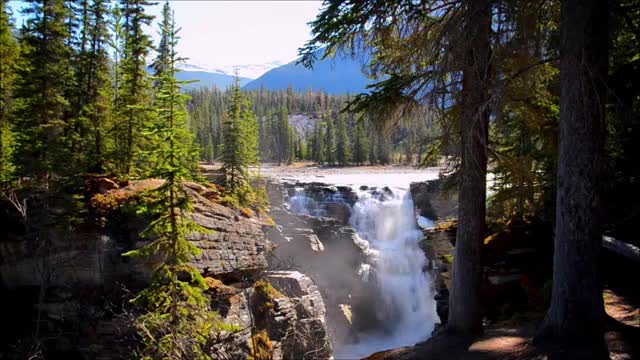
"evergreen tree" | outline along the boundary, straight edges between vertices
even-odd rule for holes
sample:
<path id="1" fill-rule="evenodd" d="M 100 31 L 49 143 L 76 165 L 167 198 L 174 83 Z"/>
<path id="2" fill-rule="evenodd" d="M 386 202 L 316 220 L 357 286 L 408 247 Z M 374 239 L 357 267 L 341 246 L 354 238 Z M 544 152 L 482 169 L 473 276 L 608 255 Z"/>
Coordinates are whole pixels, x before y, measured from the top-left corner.
<path id="1" fill-rule="evenodd" d="M 11 22 L 11 15 L 7 7 L 7 0 L 0 0 L 0 188 L 10 181 L 13 175 L 14 167 L 12 160 L 13 137 L 10 119 L 13 104 L 12 95 L 13 85 L 15 78 L 16 67 L 19 54 L 17 44 L 13 38 L 12 32 L 14 29 Z"/>
<path id="2" fill-rule="evenodd" d="M 286 164 L 290 162 L 290 157 L 291 151 L 293 146 L 291 142 L 291 130 L 289 125 L 287 107 L 281 107 L 278 125 L 278 164 Z"/>
<path id="3" fill-rule="evenodd" d="M 295 135 L 292 127 L 288 126 L 288 146 L 289 150 L 287 158 L 287 164 L 291 164 L 295 159 L 296 155 L 295 154 L 296 147 L 295 149 L 296 138 L 296 135 Z"/>
<path id="4" fill-rule="evenodd" d="M 563 0 L 562 5 L 560 27 L 560 45 L 563 56 L 560 61 L 561 81 L 558 176 L 553 271 L 553 285 L 551 303 L 541 331 L 556 343 L 590 350 L 577 357 L 569 350 L 567 358 L 576 358 L 609 359 L 609 352 L 603 335 L 607 316 L 604 306 L 599 261 L 602 245 L 601 201 L 604 176 L 604 152 L 606 121 L 605 100 L 608 90 L 609 37 L 608 18 L 610 9 L 606 1 L 591 1 Z"/>
<path id="5" fill-rule="evenodd" d="M 336 159 L 339 165 L 344 166 L 348 163 L 350 158 L 349 149 L 350 145 L 345 122 L 343 114 L 339 114 L 337 125 L 336 144 Z"/>
<path id="6" fill-rule="evenodd" d="M 323 148 L 324 146 L 324 156 L 325 160 L 328 165 L 335 165 L 336 157 L 335 134 L 335 130 L 332 117 L 330 111 L 325 118 L 325 125 L 326 127 Z"/>
<path id="7" fill-rule="evenodd" d="M 158 80 L 159 90 L 156 96 L 161 100 L 157 109 L 159 121 L 153 131 L 158 141 L 155 145 L 154 158 L 159 159 L 151 173 L 153 177 L 165 179 L 164 183 L 155 191 L 159 199 L 160 208 L 158 216 L 144 231 L 142 235 L 153 238 L 151 242 L 140 249 L 128 252 L 126 256 L 149 258 L 162 257 L 160 265 L 154 269 L 150 285 L 135 298 L 134 302 L 145 307 L 147 311 L 136 320 L 136 326 L 143 341 L 141 354 L 144 358 L 189 359 L 208 359 L 205 347 L 212 337 L 217 319 L 209 306 L 209 299 L 202 293 L 207 287 L 199 271 L 188 263 L 201 252 L 193 243 L 187 240 L 187 236 L 195 232 L 208 232 L 196 223 L 185 213 L 192 211 L 188 195 L 181 182 L 190 177 L 192 155 L 191 136 L 186 125 L 187 116 L 184 105 L 186 95 L 180 93 L 180 82 L 175 79 L 177 56 L 175 50 L 177 40 L 175 24 L 171 19 L 167 37 L 169 53 L 166 70 Z"/>
<path id="8" fill-rule="evenodd" d="M 151 65 L 155 79 L 153 81 L 153 88 L 157 90 L 160 85 L 160 80 L 168 68 L 169 46 L 169 31 L 166 31 L 171 27 L 170 20 L 171 16 L 169 2 L 166 0 L 162 10 L 162 19 L 160 25 L 160 32 L 159 30 L 160 40 L 158 45 L 156 48 L 156 56 Z"/>
<path id="9" fill-rule="evenodd" d="M 231 96 L 228 108 L 225 114 L 223 133 L 223 148 L 222 159 L 223 165 L 222 170 L 224 179 L 225 191 L 230 195 L 235 195 L 237 192 L 246 187 L 248 179 L 248 164 L 243 162 L 242 149 L 241 119 L 242 105 L 243 100 L 240 88 L 239 78 L 236 76 L 234 83 L 231 88 Z"/>
<path id="10" fill-rule="evenodd" d="M 314 131 L 312 145 L 312 150 L 313 160 L 318 164 L 323 164 L 324 162 L 323 146 L 324 142 L 324 138 L 322 128 L 322 123 L 320 120 L 316 120 L 314 124 Z"/>
<path id="11" fill-rule="evenodd" d="M 244 97 L 244 106 L 241 114 L 240 129 L 241 149 L 242 161 L 248 165 L 246 166 L 259 165 L 260 161 L 258 139 L 258 124 L 254 113 L 251 107 L 251 103 L 248 97 Z"/>
<path id="12" fill-rule="evenodd" d="M 377 163 L 382 165 L 386 165 L 391 162 L 389 141 L 387 137 L 380 131 L 376 131 L 376 137 L 377 141 L 376 152 Z"/>
<path id="13" fill-rule="evenodd" d="M 70 63 L 71 50 L 66 40 L 69 34 L 67 24 L 70 11 L 63 0 L 43 1 L 32 0 L 24 11 L 27 19 L 21 33 L 21 55 L 15 94 L 17 101 L 15 113 L 15 122 L 16 146 L 14 155 L 19 175 L 32 177 L 47 186 L 52 175 L 65 175 L 72 174 L 77 165 L 70 162 L 70 139 L 73 130 L 69 119 L 70 107 L 66 97 L 68 86 L 73 81 Z M 58 164 L 66 164 L 63 168 Z"/>
<path id="14" fill-rule="evenodd" d="M 368 158 L 369 162 L 371 165 L 376 164 L 378 163 L 377 154 L 377 148 L 376 144 L 375 131 L 369 129 L 369 134 L 371 137 L 373 141 L 369 142 L 368 154 Z"/>
<path id="15" fill-rule="evenodd" d="M 109 65 L 110 61 L 107 47 L 109 39 L 108 19 L 109 11 L 107 0 L 94 0 L 89 4 L 88 0 L 82 3 L 83 7 L 82 38 L 77 71 L 76 71 L 78 94 L 76 122 L 79 132 L 82 160 L 85 169 L 98 172 L 104 171 L 105 151 L 105 133 L 111 123 L 112 97 L 111 78 Z"/>
<path id="16" fill-rule="evenodd" d="M 150 25 L 153 16 L 145 14 L 145 7 L 151 4 L 145 0 L 120 0 L 123 22 L 122 26 L 124 41 L 123 56 L 121 64 L 121 86 L 118 92 L 117 110 L 118 122 L 116 127 L 118 135 L 117 156 L 118 172 L 124 175 L 136 175 L 141 173 L 142 167 L 146 162 L 142 151 L 146 146 L 143 130 L 148 127 L 151 120 L 148 104 L 150 97 L 150 85 L 146 70 L 146 59 L 151 47 L 150 37 L 144 33 L 144 26 Z"/>
<path id="17" fill-rule="evenodd" d="M 358 121 L 356 125 L 355 138 L 353 144 L 353 148 L 352 152 L 353 156 L 353 162 L 358 165 L 362 165 L 366 162 L 367 158 L 367 152 L 369 147 L 365 130 L 364 125 L 362 121 Z"/>

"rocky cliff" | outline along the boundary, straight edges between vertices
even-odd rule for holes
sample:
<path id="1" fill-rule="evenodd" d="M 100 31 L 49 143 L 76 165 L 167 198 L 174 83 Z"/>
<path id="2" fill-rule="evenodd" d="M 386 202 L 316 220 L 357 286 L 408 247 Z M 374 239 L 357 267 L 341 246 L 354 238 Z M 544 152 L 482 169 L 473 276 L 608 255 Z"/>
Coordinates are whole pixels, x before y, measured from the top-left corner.
<path id="1" fill-rule="evenodd" d="M 144 202 L 145 191 L 160 186 L 160 181 L 146 180 L 131 183 L 121 188 L 115 185 L 94 189 L 97 193 L 85 193 L 85 206 L 78 209 L 67 207 L 50 208 L 45 217 L 40 211 L 26 221 L 15 215 L 11 204 L 4 203 L 0 214 L 4 230 L 0 237 L 0 289 L 4 299 L 11 299 L 2 310 L 4 317 L 2 333 L 5 344 L 0 350 L 5 358 L 21 358 L 35 351 L 48 358 L 116 359 L 130 357 L 130 346 L 134 337 L 129 326 L 130 320 L 126 313 L 132 293 L 144 285 L 154 265 L 153 261 L 138 262 L 121 256 L 123 252 L 142 245 L 144 241 L 138 235 L 151 218 L 132 209 Z M 252 350 L 259 323 L 268 324 L 267 330 L 271 349 L 277 358 L 313 359 L 328 358 L 331 353 L 327 333 L 324 302 L 318 290 L 309 278 L 298 272 L 269 272 L 267 257 L 272 245 L 265 235 L 268 226 L 263 218 L 246 216 L 217 203 L 216 188 L 190 183 L 184 187 L 192 198 L 194 210 L 190 215 L 200 225 L 213 231 L 205 234 L 193 234 L 188 238 L 203 251 L 193 264 L 205 275 L 210 287 L 208 293 L 212 300 L 212 311 L 218 311 L 229 326 L 229 333 L 221 334 L 220 345 L 211 350 L 225 352 L 232 358 L 245 358 Z M 278 298 L 267 299 L 256 296 L 260 282 L 272 283 Z M 30 349 L 30 339 L 35 333 L 42 341 L 39 349 Z M 268 312 L 262 311 L 262 302 L 272 304 Z"/>
<path id="2" fill-rule="evenodd" d="M 368 243 L 359 238 L 350 223 L 351 207 L 357 200 L 357 194 L 348 186 L 332 186 L 316 182 L 306 183 L 278 181 L 269 184 L 268 189 L 271 205 L 270 215 L 277 225 L 268 232 L 268 236 L 275 246 L 271 260 L 274 266 L 299 269 L 310 276 L 318 286 L 324 299 L 327 310 L 327 322 L 332 343 L 339 348 L 357 343 L 361 334 L 374 329 L 383 329 L 389 325 L 383 315 L 388 312 L 380 295 L 379 283 L 376 279 L 377 273 L 372 261 Z M 391 189 L 366 189 L 379 192 L 380 197 Z"/>

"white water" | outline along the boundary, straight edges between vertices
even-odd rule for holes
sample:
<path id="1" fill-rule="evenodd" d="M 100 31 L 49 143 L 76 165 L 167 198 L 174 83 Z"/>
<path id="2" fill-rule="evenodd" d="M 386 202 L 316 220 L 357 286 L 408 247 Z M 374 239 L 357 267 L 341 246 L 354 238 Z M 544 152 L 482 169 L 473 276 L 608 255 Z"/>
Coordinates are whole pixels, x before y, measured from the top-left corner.
<path id="1" fill-rule="evenodd" d="M 375 300 L 382 301 L 383 317 L 386 329 L 371 329 L 358 335 L 358 342 L 351 344 L 343 344 L 339 338 L 335 346 L 335 359 L 361 358 L 379 351 L 411 345 L 427 339 L 430 335 L 437 318 L 429 274 L 423 271 L 427 261 L 423 252 L 417 244 L 423 236 L 417 225 L 428 226 L 433 223 L 427 218 L 416 219 L 413 203 L 408 188 L 411 181 L 422 181 L 437 177 L 437 171 L 426 171 L 419 174 L 414 173 L 404 174 L 345 174 L 324 176 L 320 178 L 298 178 L 299 181 L 320 181 L 334 185 L 349 185 L 357 192 L 358 200 L 353 206 L 350 221 L 366 251 L 367 259 L 361 266 L 359 274 L 364 281 L 376 281 L 379 291 Z M 292 210 L 298 213 L 310 215 L 323 215 L 322 211 L 314 201 L 306 197 L 303 189 L 296 189 L 295 195 L 291 197 L 289 204 Z M 357 190 L 361 185 L 376 186 L 380 187 L 389 186 L 393 193 L 384 195 L 379 192 Z"/>
<path id="2" fill-rule="evenodd" d="M 375 171 L 363 173 L 336 173 L 319 171 L 315 173 L 289 175 L 284 177 L 286 178 L 304 183 L 313 182 L 319 182 L 334 185 L 342 185 L 351 186 L 356 189 L 363 185 L 371 187 L 382 187 L 387 186 L 393 189 L 401 189 L 408 190 L 411 182 L 417 182 L 436 179 L 441 169 L 436 167 L 421 169 L 405 169 L 399 172 L 385 171 Z"/>
<path id="3" fill-rule="evenodd" d="M 375 269 L 381 300 L 388 315 L 385 320 L 386 324 L 391 326 L 391 331 L 377 333 L 373 331 L 361 336 L 356 344 L 336 346 L 336 359 L 364 357 L 378 351 L 410 345 L 428 338 L 433 329 L 436 316 L 430 276 L 422 271 L 426 264 L 426 259 L 417 242 L 423 237 L 416 225 L 413 204 L 409 192 L 395 188 L 392 196 L 384 197 L 365 191 L 358 191 L 358 201 L 354 205 L 350 221 L 360 238 L 368 242 L 369 246 L 367 263 L 362 265 L 361 274 L 367 280 L 371 266 Z"/>

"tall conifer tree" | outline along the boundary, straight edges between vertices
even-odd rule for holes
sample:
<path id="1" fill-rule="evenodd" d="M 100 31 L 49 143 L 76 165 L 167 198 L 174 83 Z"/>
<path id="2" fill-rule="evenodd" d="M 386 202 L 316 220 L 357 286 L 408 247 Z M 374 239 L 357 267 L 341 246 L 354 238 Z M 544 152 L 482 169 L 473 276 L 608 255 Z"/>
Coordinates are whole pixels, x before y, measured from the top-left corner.
<path id="1" fill-rule="evenodd" d="M 325 126 L 326 126 L 324 142 L 324 151 L 326 163 L 329 165 L 334 165 L 336 160 L 335 132 L 335 129 L 332 117 L 330 111 L 325 118 Z"/>
<path id="2" fill-rule="evenodd" d="M 144 0 L 120 0 L 123 22 L 122 26 L 124 41 L 123 57 L 121 63 L 121 82 L 118 94 L 117 110 L 118 122 L 117 129 L 119 140 L 117 163 L 119 167 L 118 172 L 124 175 L 135 175 L 140 174 L 143 163 L 141 155 L 146 145 L 143 131 L 152 119 L 148 106 L 150 95 L 150 83 L 146 70 L 146 58 L 151 48 L 151 39 L 144 31 L 144 26 L 150 25 L 153 17 L 145 13 L 145 6 L 152 4 Z"/>
<path id="3" fill-rule="evenodd" d="M 169 3 L 166 1 L 162 10 L 162 17 L 160 25 L 160 32 L 159 30 L 160 40 L 158 45 L 156 48 L 156 56 L 151 65 L 155 79 L 153 81 L 153 88 L 157 90 L 160 85 L 160 79 L 168 69 L 168 62 L 170 41 L 167 29 L 169 29 L 171 25 L 169 20 L 171 16 Z"/>
<path id="4" fill-rule="evenodd" d="M 349 149 L 350 145 L 346 127 L 345 119 L 343 114 L 339 114 L 337 123 L 336 144 L 336 160 L 339 165 L 344 166 L 349 162 L 349 156 L 350 158 Z"/>
<path id="5" fill-rule="evenodd" d="M 83 14 L 81 47 L 80 45 L 76 75 L 77 80 L 76 125 L 79 131 L 82 161 L 86 170 L 100 172 L 104 171 L 105 153 L 105 133 L 111 122 L 112 98 L 112 91 L 108 45 L 110 38 L 108 24 L 109 9 L 107 0 L 82 1 Z"/>
<path id="6" fill-rule="evenodd" d="M 194 232 L 208 231 L 196 224 L 186 213 L 192 211 L 188 195 L 181 182 L 190 177 L 193 157 L 192 136 L 186 125 L 185 95 L 180 92 L 181 82 L 175 79 L 176 65 L 178 58 L 175 49 L 178 38 L 174 23 L 171 18 L 169 27 L 163 28 L 167 40 L 168 56 L 166 60 L 166 70 L 158 80 L 159 92 L 155 95 L 159 100 L 156 109 L 159 120 L 153 131 L 156 142 L 153 158 L 158 160 L 150 175 L 164 180 L 163 184 L 155 190 L 161 200 L 160 216 L 151 223 L 142 234 L 156 239 L 147 245 L 124 255 L 145 258 L 161 256 L 163 261 L 153 272 L 150 286 L 139 294 L 133 301 L 146 307 L 146 312 L 137 319 L 136 325 L 143 340 L 142 356 L 146 358 L 181 359 L 204 359 L 209 358 L 204 347 L 210 340 L 216 325 L 215 313 L 210 310 L 208 298 L 202 293 L 207 287 L 199 271 L 188 263 L 201 251 L 186 238 Z"/>
<path id="7" fill-rule="evenodd" d="M 363 165 L 367 159 L 368 143 L 365 130 L 364 125 L 362 121 L 358 121 L 356 125 L 355 136 L 352 153 L 353 155 L 353 162 L 358 165 Z"/>
<path id="8" fill-rule="evenodd" d="M 11 21 L 11 17 L 7 6 L 8 0 L 0 0 L 0 188 L 12 178 L 14 167 L 11 157 L 13 144 L 13 138 L 10 120 L 10 114 L 12 110 L 13 100 L 13 85 L 15 78 L 16 65 L 18 58 L 18 47 L 12 33 L 14 29 Z"/>
<path id="9" fill-rule="evenodd" d="M 15 95 L 17 101 L 15 115 L 16 145 L 15 155 L 18 175 L 33 177 L 46 186 L 53 175 L 66 175 L 72 173 L 77 164 L 69 163 L 70 154 L 69 137 L 73 130 L 69 120 L 70 104 L 66 97 L 68 86 L 73 81 L 70 63 L 71 50 L 67 42 L 69 34 L 67 22 L 71 12 L 63 0 L 42 1 L 30 0 L 24 11 L 27 18 L 21 37 L 21 59 Z M 63 163 L 68 165 L 63 167 L 57 166 Z"/>
<path id="10" fill-rule="evenodd" d="M 233 195 L 242 189 L 246 188 L 248 177 L 248 164 L 244 162 L 242 151 L 242 136 L 241 123 L 242 105 L 243 101 L 240 87 L 239 78 L 236 76 L 234 83 L 231 88 L 231 96 L 228 108 L 224 115 L 223 132 L 223 153 L 222 155 L 224 183 L 226 191 L 229 195 Z"/>

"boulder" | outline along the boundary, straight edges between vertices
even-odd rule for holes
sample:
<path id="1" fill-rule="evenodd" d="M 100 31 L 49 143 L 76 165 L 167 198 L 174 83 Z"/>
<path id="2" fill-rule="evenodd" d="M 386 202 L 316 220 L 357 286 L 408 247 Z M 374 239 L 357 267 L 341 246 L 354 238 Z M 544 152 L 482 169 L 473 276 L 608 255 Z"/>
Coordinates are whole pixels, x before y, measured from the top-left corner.
<path id="1" fill-rule="evenodd" d="M 449 218 L 457 216 L 457 193 L 448 191 L 447 192 L 446 185 L 448 178 L 431 180 L 421 182 L 410 183 L 410 190 L 414 204 L 420 215 L 432 220 L 437 220 Z"/>
<path id="2" fill-rule="evenodd" d="M 331 218 L 338 220 L 342 225 L 347 225 L 351 216 L 351 210 L 350 206 L 344 203 L 340 202 L 335 202 L 333 203 L 328 203 L 324 204 L 326 215 Z"/>
<path id="3" fill-rule="evenodd" d="M 274 320 L 268 334 L 282 359 L 329 359 L 332 350 L 329 341 L 328 329 L 326 323 L 326 312 L 323 299 L 317 287 L 309 277 L 296 271 L 279 271 L 267 273 L 267 279 L 275 289 L 287 297 L 274 299 Z"/>

